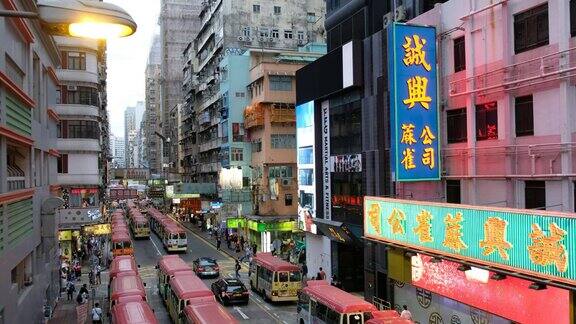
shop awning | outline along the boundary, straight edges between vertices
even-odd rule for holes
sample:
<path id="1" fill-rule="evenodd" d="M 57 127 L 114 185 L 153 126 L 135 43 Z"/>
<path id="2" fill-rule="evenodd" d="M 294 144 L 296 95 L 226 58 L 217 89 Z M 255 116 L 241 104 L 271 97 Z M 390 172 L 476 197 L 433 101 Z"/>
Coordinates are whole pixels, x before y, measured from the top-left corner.
<path id="1" fill-rule="evenodd" d="M 359 238 L 349 229 L 347 225 L 341 222 L 333 221 L 324 219 L 314 218 L 313 222 L 317 225 L 317 227 L 323 235 L 329 238 L 333 241 L 345 244 L 359 244 L 360 242 Z"/>

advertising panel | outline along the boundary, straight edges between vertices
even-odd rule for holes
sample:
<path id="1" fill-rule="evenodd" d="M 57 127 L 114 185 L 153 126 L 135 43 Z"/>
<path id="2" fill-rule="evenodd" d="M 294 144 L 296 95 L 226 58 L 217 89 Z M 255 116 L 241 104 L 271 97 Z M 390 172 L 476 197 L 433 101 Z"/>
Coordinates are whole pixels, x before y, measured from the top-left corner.
<path id="1" fill-rule="evenodd" d="M 330 157 L 331 167 L 331 172 L 362 172 L 362 154 L 352 154 L 350 155 L 339 155 Z"/>
<path id="2" fill-rule="evenodd" d="M 436 32 L 434 27 L 410 25 L 395 23 L 387 30 L 390 43 L 388 47 L 389 63 L 390 96 L 392 111 L 391 121 L 394 168 L 397 181 L 421 181 L 440 180 L 441 171 L 440 160 L 439 118 L 437 80 L 436 51 Z"/>
<path id="3" fill-rule="evenodd" d="M 306 103 L 296 106 L 296 125 L 297 145 L 298 151 L 297 158 L 297 162 L 299 173 L 308 174 L 312 175 L 312 181 L 305 184 L 299 180 L 298 219 L 298 229 L 316 234 L 316 225 L 311 221 L 315 215 L 315 198 L 315 182 L 314 178 L 315 172 L 315 159 L 314 100 Z"/>
<path id="4" fill-rule="evenodd" d="M 572 214 L 534 210 L 526 210 L 441 203 L 423 202 L 373 197 L 365 197 L 364 206 L 364 235 L 368 238 L 435 253 L 538 277 L 576 285 L 576 258 L 570 256 L 568 251 L 576 251 L 576 217 Z"/>

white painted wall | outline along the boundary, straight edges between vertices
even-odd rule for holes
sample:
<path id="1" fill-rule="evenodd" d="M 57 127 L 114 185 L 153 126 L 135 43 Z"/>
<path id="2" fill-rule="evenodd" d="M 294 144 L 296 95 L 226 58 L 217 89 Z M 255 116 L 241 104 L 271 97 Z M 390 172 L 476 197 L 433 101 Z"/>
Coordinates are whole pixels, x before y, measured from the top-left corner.
<path id="1" fill-rule="evenodd" d="M 315 235 L 310 233 L 306 233 L 306 262 L 308 269 L 308 278 L 315 277 L 318 272 L 320 267 L 322 267 L 326 274 L 326 278 L 332 278 L 331 265 L 331 244 L 330 239 L 322 235 Z"/>
<path id="2" fill-rule="evenodd" d="M 81 174 L 85 175 L 90 174 L 98 174 L 98 154 L 68 154 L 68 174 Z"/>

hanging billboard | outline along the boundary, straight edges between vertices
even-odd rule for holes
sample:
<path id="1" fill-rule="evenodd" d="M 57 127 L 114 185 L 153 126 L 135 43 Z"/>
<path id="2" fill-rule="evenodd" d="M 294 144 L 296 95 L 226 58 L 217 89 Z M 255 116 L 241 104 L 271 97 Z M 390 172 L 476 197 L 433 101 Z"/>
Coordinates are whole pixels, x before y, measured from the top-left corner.
<path id="1" fill-rule="evenodd" d="M 421 181 L 440 180 L 441 173 L 440 158 L 439 120 L 436 54 L 436 32 L 434 27 L 422 26 L 395 23 L 388 28 L 389 73 L 391 110 L 392 157 L 396 181 Z"/>

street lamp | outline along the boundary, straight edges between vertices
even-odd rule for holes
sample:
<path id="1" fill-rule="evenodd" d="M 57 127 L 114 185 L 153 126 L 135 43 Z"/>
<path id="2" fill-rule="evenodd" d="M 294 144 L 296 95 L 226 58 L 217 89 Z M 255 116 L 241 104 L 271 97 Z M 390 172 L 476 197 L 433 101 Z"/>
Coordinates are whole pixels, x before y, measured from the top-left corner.
<path id="1" fill-rule="evenodd" d="M 59 36 L 68 36 L 99 39 L 104 39 L 129 36 L 135 33 L 137 26 L 135 22 L 132 18 L 125 10 L 118 6 L 112 4 L 95 1 L 79 0 L 37 0 L 38 12 L 28 12 L 8 10 L 0 10 L 0 17 L 7 17 L 39 19 L 45 31 L 49 34 Z"/>

